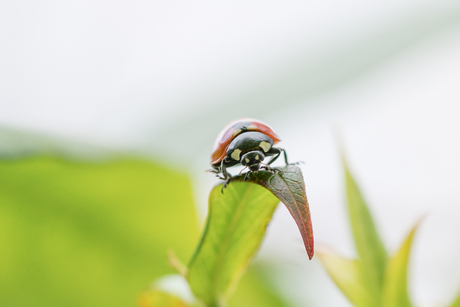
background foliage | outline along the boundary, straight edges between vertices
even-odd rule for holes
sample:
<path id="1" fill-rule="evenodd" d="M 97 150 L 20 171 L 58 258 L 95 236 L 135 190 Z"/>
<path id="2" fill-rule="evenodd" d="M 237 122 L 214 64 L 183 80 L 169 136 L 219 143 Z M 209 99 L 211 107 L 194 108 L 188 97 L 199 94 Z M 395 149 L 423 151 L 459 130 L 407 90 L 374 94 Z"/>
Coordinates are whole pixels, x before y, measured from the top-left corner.
<path id="1" fill-rule="evenodd" d="M 58 157 L 46 156 L 35 156 L 20 159 L 0 161 L 0 275 L 0 305 L 46 306 L 134 306 L 145 289 L 157 278 L 175 271 L 167 265 L 167 249 L 173 249 L 181 259 L 189 259 L 198 241 L 198 226 L 189 179 L 183 174 L 144 160 L 120 158 L 104 162 L 80 162 Z M 242 283 L 242 287 L 231 301 L 231 306 L 252 306 L 260 304 L 267 306 L 286 306 L 269 281 L 262 280 L 263 272 L 259 266 L 251 270 Z"/>
<path id="2" fill-rule="evenodd" d="M 344 167 L 347 201 L 347 207 L 355 245 L 358 255 L 357 259 L 348 259 L 339 255 L 335 252 L 324 250 L 318 254 L 326 270 L 337 286 L 352 304 L 357 307 L 384 307 L 388 306 L 397 307 L 410 307 L 414 306 L 410 297 L 408 273 L 410 260 L 410 254 L 415 234 L 421 220 L 413 227 L 398 250 L 392 255 L 388 255 L 367 205 L 345 161 L 343 161 Z M 456 299 L 449 307 L 456 307 L 459 299 Z"/>
<path id="3" fill-rule="evenodd" d="M 154 277 L 172 272 L 166 265 L 166 248 L 174 248 L 180 257 L 188 257 L 198 237 L 198 228 L 190 184 L 186 176 L 149 162 L 130 159 L 121 159 L 100 163 L 83 163 L 50 156 L 0 161 L 0 245 L 2 249 L 0 256 L 0 301 L 2 305 L 46 306 L 132 306 L 140 289 L 147 287 Z"/>

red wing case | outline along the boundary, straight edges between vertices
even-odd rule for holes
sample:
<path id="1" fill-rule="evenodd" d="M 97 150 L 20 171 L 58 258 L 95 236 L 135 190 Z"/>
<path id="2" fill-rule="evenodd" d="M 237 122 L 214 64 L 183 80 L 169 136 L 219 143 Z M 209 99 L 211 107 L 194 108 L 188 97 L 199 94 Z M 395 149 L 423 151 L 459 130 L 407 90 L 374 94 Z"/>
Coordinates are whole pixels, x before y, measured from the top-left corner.
<path id="1" fill-rule="evenodd" d="M 244 118 L 233 121 L 226 126 L 220 133 L 217 138 L 214 144 L 212 153 L 211 158 L 211 166 L 219 163 L 225 158 L 227 149 L 229 145 L 235 137 L 245 131 L 257 131 L 263 133 L 268 136 L 272 138 L 275 144 L 279 142 L 280 138 L 276 135 L 272 128 L 266 124 L 258 120 L 249 118 Z"/>

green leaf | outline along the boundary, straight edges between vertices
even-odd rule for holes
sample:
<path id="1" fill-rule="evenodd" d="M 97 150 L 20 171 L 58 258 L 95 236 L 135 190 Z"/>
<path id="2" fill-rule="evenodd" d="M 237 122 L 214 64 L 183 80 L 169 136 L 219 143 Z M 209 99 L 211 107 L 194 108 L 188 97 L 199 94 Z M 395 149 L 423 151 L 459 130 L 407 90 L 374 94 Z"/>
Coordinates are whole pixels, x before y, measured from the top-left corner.
<path id="1" fill-rule="evenodd" d="M 173 271 L 167 264 L 167 248 L 173 248 L 181 259 L 189 259 L 199 234 L 190 181 L 186 175 L 165 168 L 151 162 L 126 158 L 97 163 L 77 162 L 55 157 L 32 157 L 24 159 L 0 161 L 0 306 L 48 306 L 85 307 L 98 306 L 125 307 L 134 305 L 140 292 L 148 287 L 155 278 Z"/>
<path id="2" fill-rule="evenodd" d="M 211 191 L 209 199 L 209 210 L 205 229 L 200 243 L 190 263 L 187 277 L 194 294 L 204 302 L 206 306 L 222 306 L 235 287 L 237 282 L 244 272 L 251 259 L 258 248 L 265 233 L 266 227 L 277 207 L 278 201 L 270 192 L 254 184 L 237 182 L 232 182 L 225 190 L 225 194 L 221 193 L 222 184 L 217 186 Z"/>
<path id="3" fill-rule="evenodd" d="M 190 258 L 198 238 L 198 226 L 190 181 L 186 175 L 151 162 L 132 158 L 118 158 L 103 162 L 79 162 L 53 156 L 37 156 L 12 160 L 0 160 L 0 306 L 57 306 L 80 307 L 103 306 L 134 306 L 140 295 L 156 278 L 175 271 L 168 265 L 167 249 L 173 249 L 181 260 Z M 260 285 L 262 277 L 257 274 L 247 277 L 253 282 L 245 283 L 247 289 L 235 294 L 236 300 L 253 302 L 253 306 L 264 306 L 267 299 L 266 292 Z M 175 266 L 181 268 L 178 261 Z"/>
<path id="4" fill-rule="evenodd" d="M 256 306 L 271 307 L 290 307 L 280 295 L 278 290 L 271 280 L 274 279 L 269 276 L 271 265 L 267 263 L 264 264 L 258 263 L 249 268 L 248 272 L 243 276 L 235 293 L 228 302 L 228 306 L 241 307 L 252 307 Z M 167 275 L 157 280 L 148 291 L 143 292 L 139 299 L 138 307 L 203 307 L 193 298 L 188 285 L 181 275 Z"/>
<path id="5" fill-rule="evenodd" d="M 289 306 L 284 300 L 277 289 L 270 281 L 271 279 L 266 276 L 272 266 L 258 264 L 249 268 L 248 272 L 245 273 L 239 283 L 239 286 L 229 300 L 229 306 L 242 307 L 262 306 L 267 307 L 287 307 Z M 168 254 L 170 265 L 176 269 L 184 278 L 187 274 L 188 268 L 179 261 L 172 250 Z"/>
<path id="6" fill-rule="evenodd" d="M 349 215 L 353 234 L 356 248 L 359 256 L 359 262 L 360 270 L 365 281 L 364 285 L 374 298 L 376 302 L 380 302 L 387 258 L 387 254 L 385 248 L 376 228 L 369 210 L 357 185 L 344 161 L 344 166 Z"/>
<path id="7" fill-rule="evenodd" d="M 454 301 L 449 307 L 460 307 L 460 292 Z"/>
<path id="8" fill-rule="evenodd" d="M 313 232 L 308 201 L 307 199 L 303 177 L 300 168 L 294 165 L 287 165 L 289 166 L 279 168 L 280 172 L 274 173 L 264 171 L 260 171 L 256 174 L 252 173 L 248 181 L 249 182 L 253 182 L 262 186 L 269 190 L 272 193 L 285 205 L 293 217 L 300 231 L 309 259 L 313 258 L 314 250 L 314 243 Z M 244 179 L 244 175 L 232 178 L 232 182 L 243 181 Z"/>
<path id="9" fill-rule="evenodd" d="M 279 290 L 274 283 L 275 277 L 269 275 L 272 266 L 268 263 L 256 263 L 255 263 L 249 267 L 248 271 L 244 275 L 239 283 L 234 295 L 229 299 L 228 304 L 231 307 L 252 307 L 256 306 L 271 307 L 289 307 L 292 305 L 287 303 L 285 299 L 280 295 Z"/>
<path id="10" fill-rule="evenodd" d="M 376 305 L 375 300 L 372 296 L 366 289 L 357 259 L 349 259 L 342 257 L 333 251 L 324 249 L 316 250 L 319 258 L 329 275 L 337 286 L 352 304 L 357 307 L 368 307 Z"/>
<path id="11" fill-rule="evenodd" d="M 383 292 L 383 306 L 402 307 L 411 307 L 412 305 L 408 294 L 407 285 L 407 272 L 409 255 L 414 236 L 419 224 L 418 222 L 412 229 L 397 253 L 389 259 L 386 270 Z"/>
<path id="12" fill-rule="evenodd" d="M 187 307 L 192 306 L 185 302 L 180 298 L 174 295 L 164 291 L 157 289 L 153 289 L 142 293 L 138 303 L 138 307 Z"/>
<path id="13" fill-rule="evenodd" d="M 205 230 L 196 252 L 189 265 L 188 278 L 193 292 L 208 306 L 221 306 L 226 302 L 255 252 L 259 246 L 264 235 L 266 227 L 279 201 L 272 195 L 277 196 L 288 208 L 298 225 L 302 235 L 308 253 L 311 259 L 313 252 L 313 236 L 309 209 L 302 174 L 298 167 L 290 165 L 275 173 L 264 171 L 252 173 L 248 181 L 243 183 L 244 175 L 235 177 L 222 194 L 222 184 L 215 187 L 210 194 L 208 218 Z M 255 183 L 265 188 L 264 190 L 251 183 Z"/>

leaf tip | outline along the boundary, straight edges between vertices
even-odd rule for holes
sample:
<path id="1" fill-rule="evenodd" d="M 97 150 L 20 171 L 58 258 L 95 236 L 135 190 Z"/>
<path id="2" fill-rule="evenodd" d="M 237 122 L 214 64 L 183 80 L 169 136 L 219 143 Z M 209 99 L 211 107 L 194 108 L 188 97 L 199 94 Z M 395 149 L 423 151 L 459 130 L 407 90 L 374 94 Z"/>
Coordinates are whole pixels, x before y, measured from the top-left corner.
<path id="1" fill-rule="evenodd" d="M 311 236 L 309 241 L 307 245 L 306 246 L 307 253 L 310 261 L 311 260 L 312 260 L 315 251 L 314 250 L 314 240 L 313 236 Z"/>

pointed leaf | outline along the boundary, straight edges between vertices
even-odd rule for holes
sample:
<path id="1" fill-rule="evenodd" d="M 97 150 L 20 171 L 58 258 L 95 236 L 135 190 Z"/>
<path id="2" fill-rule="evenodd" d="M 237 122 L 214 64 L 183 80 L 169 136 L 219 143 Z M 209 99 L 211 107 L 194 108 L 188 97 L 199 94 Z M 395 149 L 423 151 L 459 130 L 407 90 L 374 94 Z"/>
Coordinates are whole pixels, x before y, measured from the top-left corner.
<path id="1" fill-rule="evenodd" d="M 204 302 L 206 306 L 220 306 L 228 298 L 259 246 L 265 233 L 266 228 L 279 201 L 270 192 L 254 184 L 237 182 L 233 182 L 225 189 L 225 193 L 221 193 L 222 185 L 216 186 L 211 192 L 209 199 L 209 210 L 205 229 L 200 243 L 190 263 L 187 278 L 194 294 Z"/>
<path id="2" fill-rule="evenodd" d="M 321 248 L 323 249 L 317 250 L 317 254 L 321 262 L 332 279 L 337 286 L 352 304 L 356 307 L 367 307 L 376 306 L 375 300 L 367 290 L 366 292 L 366 288 L 363 284 L 363 281 L 357 259 L 349 259 L 342 257 L 335 252 L 325 248 Z"/>
<path id="3" fill-rule="evenodd" d="M 369 210 L 358 187 L 347 166 L 344 160 L 344 165 L 349 215 L 356 248 L 359 256 L 360 269 L 366 282 L 365 285 L 376 300 L 380 301 L 385 269 L 387 258 L 387 254 L 385 248 L 379 235 Z"/>
<path id="4" fill-rule="evenodd" d="M 264 187 L 274 194 L 287 208 L 293 217 L 300 231 L 309 259 L 313 258 L 314 250 L 314 243 L 313 232 L 308 201 L 307 199 L 303 177 L 300 168 L 294 165 L 289 165 L 285 167 L 279 168 L 280 172 L 274 173 L 264 171 L 260 171 L 257 173 L 252 173 L 248 181 L 249 182 L 253 182 Z M 243 181 L 244 176 L 239 176 L 232 179 L 232 182 L 239 181 Z"/>
<path id="5" fill-rule="evenodd" d="M 396 255 L 392 256 L 389 260 L 386 269 L 384 286 L 383 291 L 383 306 L 402 307 L 411 307 L 412 305 L 408 294 L 407 285 L 407 270 L 410 251 L 413 239 L 419 223 L 417 223 L 413 228 L 400 248 Z"/>

